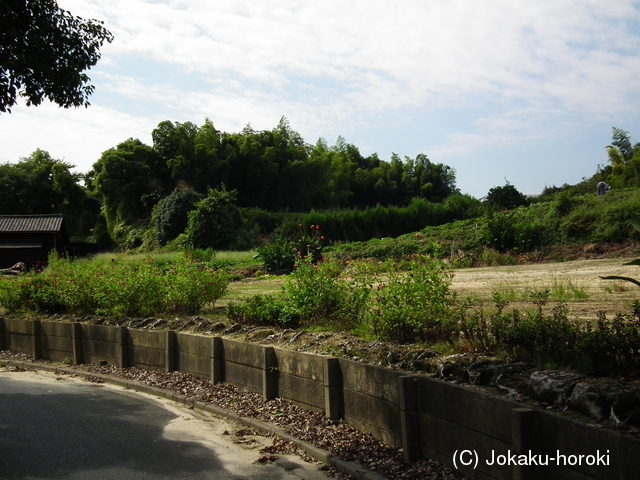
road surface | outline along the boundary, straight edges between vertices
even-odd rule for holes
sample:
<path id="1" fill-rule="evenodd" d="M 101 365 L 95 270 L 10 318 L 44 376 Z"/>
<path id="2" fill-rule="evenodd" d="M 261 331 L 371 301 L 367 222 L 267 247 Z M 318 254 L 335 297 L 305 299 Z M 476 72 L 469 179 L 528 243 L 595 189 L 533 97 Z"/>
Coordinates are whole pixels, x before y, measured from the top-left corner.
<path id="1" fill-rule="evenodd" d="M 264 437 L 234 435 L 241 427 L 217 417 L 195 413 L 166 400 L 125 390 L 117 387 L 87 382 L 72 377 L 32 371 L 12 371 L 0 368 L 0 479 L 85 479 L 116 480 L 177 479 L 181 478 L 227 480 L 253 479 L 258 480 L 290 480 L 302 478 L 328 478 L 314 466 L 306 464 L 296 457 L 286 458 L 302 468 L 287 471 L 276 463 L 260 464 L 253 463 L 264 455 L 257 450 L 271 442 Z"/>

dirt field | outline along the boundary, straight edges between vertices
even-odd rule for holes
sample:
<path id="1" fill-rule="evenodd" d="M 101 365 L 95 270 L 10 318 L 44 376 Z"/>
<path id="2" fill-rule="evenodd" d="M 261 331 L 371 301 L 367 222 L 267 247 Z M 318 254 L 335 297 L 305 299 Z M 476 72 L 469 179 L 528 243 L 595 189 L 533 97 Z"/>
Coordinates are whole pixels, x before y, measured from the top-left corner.
<path id="1" fill-rule="evenodd" d="M 510 301 L 508 308 L 530 309 L 535 307 L 529 296 L 533 292 L 549 289 L 551 293 L 549 305 L 555 304 L 559 300 L 567 301 L 572 316 L 586 321 L 597 319 L 597 311 L 604 311 L 610 319 L 615 313 L 629 312 L 629 305 L 635 300 L 640 300 L 640 289 L 631 283 L 615 280 L 602 280 L 600 276 L 614 275 L 640 278 L 640 267 L 622 265 L 630 259 L 595 259 L 562 262 L 495 267 L 486 267 L 456 270 L 452 288 L 463 298 L 470 297 L 481 299 L 486 306 L 493 306 L 492 295 L 497 292 Z"/>
<path id="2" fill-rule="evenodd" d="M 486 308 L 494 308 L 493 293 L 497 292 L 510 302 L 507 309 L 519 308 L 523 310 L 536 308 L 529 296 L 532 293 L 549 289 L 550 293 L 548 308 L 552 308 L 558 301 L 566 301 L 569 308 L 571 317 L 587 321 L 596 320 L 598 311 L 604 311 L 609 319 L 617 313 L 628 313 L 630 304 L 635 300 L 640 300 L 640 288 L 628 282 L 607 280 L 602 280 L 599 276 L 615 275 L 640 278 L 640 268 L 633 266 L 624 266 L 631 259 L 620 258 L 616 259 L 599 259 L 493 267 L 484 267 L 455 270 L 452 288 L 463 299 L 470 297 L 481 300 Z M 249 279 L 231 284 L 228 295 L 216 304 L 220 308 L 230 301 L 240 301 L 252 295 L 260 293 L 275 293 L 281 290 L 285 280 L 283 277 L 269 277 L 265 279 Z"/>

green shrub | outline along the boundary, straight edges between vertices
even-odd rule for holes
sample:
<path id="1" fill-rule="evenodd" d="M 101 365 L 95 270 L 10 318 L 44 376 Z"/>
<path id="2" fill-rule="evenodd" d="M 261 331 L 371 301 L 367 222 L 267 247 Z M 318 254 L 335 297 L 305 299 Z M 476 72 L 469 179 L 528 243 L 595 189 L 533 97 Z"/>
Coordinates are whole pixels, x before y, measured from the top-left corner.
<path id="1" fill-rule="evenodd" d="M 637 316 L 638 308 L 638 302 L 636 302 L 635 315 L 618 314 L 609 322 L 603 313 L 595 324 L 588 324 L 577 344 L 577 363 L 582 370 L 592 374 L 621 373 L 628 374 L 640 368 L 640 321 Z"/>
<path id="2" fill-rule="evenodd" d="M 493 332 L 497 345 L 515 358 L 527 360 L 540 365 L 550 364 L 558 366 L 571 365 L 575 358 L 575 347 L 580 335 L 580 329 L 576 322 L 569 320 L 565 303 L 559 303 L 553 310 L 552 315 L 545 315 L 540 307 L 537 311 L 522 315 L 517 309 L 508 314 L 504 313 L 495 316 L 492 320 Z"/>
<path id="3" fill-rule="evenodd" d="M 236 205 L 237 191 L 228 192 L 224 189 L 218 190 L 209 188 L 207 197 L 197 202 L 189 213 L 187 227 L 185 231 L 187 242 L 195 248 L 205 249 L 209 248 L 220 249 L 228 248 L 233 245 L 242 223 L 242 218 L 239 209 Z"/>
<path id="4" fill-rule="evenodd" d="M 286 238 L 281 234 L 276 234 L 272 241 L 265 240 L 262 244 L 257 247 L 257 253 L 256 257 L 260 259 L 264 265 L 265 269 L 269 272 L 280 271 L 288 271 L 292 270 L 297 259 L 294 244 L 292 241 Z"/>
<path id="5" fill-rule="evenodd" d="M 300 223 L 295 231 L 286 236 L 282 233 L 277 233 L 272 240 L 264 239 L 261 244 L 257 249 L 258 253 L 256 257 L 261 259 L 267 271 L 289 271 L 293 269 L 297 261 L 304 258 L 309 258 L 314 264 L 322 259 L 322 253 L 324 246 L 325 237 L 321 234 L 319 225 L 311 225 L 307 229 Z"/>
<path id="6" fill-rule="evenodd" d="M 453 296 L 449 288 L 451 283 L 452 273 L 446 268 L 444 263 L 429 257 L 416 255 L 411 259 L 396 267 L 389 269 L 386 281 L 376 284 L 372 299 L 372 307 L 368 314 L 370 323 L 377 338 L 402 342 L 451 340 L 454 334 L 451 320 Z"/>
<path id="7" fill-rule="evenodd" d="M 226 314 L 229 319 L 235 322 L 240 323 L 259 325 L 267 325 L 290 328 L 296 328 L 300 323 L 301 314 L 287 299 L 276 295 L 255 295 L 240 303 L 230 302 L 226 308 Z"/>
<path id="8" fill-rule="evenodd" d="M 352 264 L 338 260 L 329 259 L 315 263 L 308 257 L 300 260 L 285 286 L 284 291 L 292 305 L 301 313 L 302 320 L 309 325 L 323 325 L 348 331 L 357 327 L 361 322 L 368 305 L 370 293 L 370 286 L 369 273 L 363 264 Z"/>
<path id="9" fill-rule="evenodd" d="M 114 258 L 110 264 L 77 262 L 51 255 L 49 265 L 43 273 L 23 275 L 11 283 L 0 282 L 0 301 L 3 307 L 12 310 L 22 308 L 45 313 L 68 313 L 124 316 L 146 316 L 163 312 L 182 313 L 198 313 L 208 304 L 212 304 L 225 293 L 229 280 L 228 274 L 179 255 L 170 266 L 159 265 L 149 258 L 136 262 L 123 262 Z"/>
<path id="10" fill-rule="evenodd" d="M 495 210 L 511 210 L 520 206 L 524 206 L 529 204 L 527 197 L 517 190 L 513 185 L 506 183 L 506 185 L 491 188 L 486 197 L 485 203 Z"/>
<path id="11" fill-rule="evenodd" d="M 187 226 L 188 214 L 204 196 L 192 190 L 184 188 L 177 188 L 168 196 L 158 202 L 153 211 L 153 223 L 155 227 L 156 237 L 159 245 L 162 246 L 179 235 L 184 232 Z"/>
<path id="12" fill-rule="evenodd" d="M 230 280 L 229 276 L 224 270 L 215 270 L 197 261 L 182 258 L 178 258 L 174 265 L 163 276 L 165 283 L 165 292 L 168 311 L 187 314 L 199 313 L 207 304 L 213 306 L 217 300 L 225 294 Z"/>
<path id="13" fill-rule="evenodd" d="M 21 308 L 23 304 L 22 292 L 20 286 L 22 282 L 21 278 L 9 277 L 0 277 L 0 306 L 8 311 L 15 311 Z"/>

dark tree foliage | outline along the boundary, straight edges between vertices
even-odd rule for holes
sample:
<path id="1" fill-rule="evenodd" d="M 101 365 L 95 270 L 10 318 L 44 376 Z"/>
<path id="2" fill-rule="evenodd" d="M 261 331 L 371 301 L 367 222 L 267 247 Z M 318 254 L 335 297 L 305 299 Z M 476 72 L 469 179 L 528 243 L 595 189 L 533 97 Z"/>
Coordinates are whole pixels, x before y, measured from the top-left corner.
<path id="1" fill-rule="evenodd" d="M 115 226 L 119 224 L 135 225 L 141 221 L 150 219 L 153 208 L 162 198 L 169 194 L 171 190 L 162 180 L 166 178 L 166 169 L 161 161 L 157 152 L 137 139 L 130 139 L 103 153 L 100 160 L 93 165 L 93 169 L 88 174 L 91 190 L 102 198 L 102 209 L 112 238 Z"/>
<path id="2" fill-rule="evenodd" d="M 455 185 L 455 171 L 446 165 L 433 163 L 422 153 L 414 159 L 405 157 L 404 161 L 394 154 L 390 162 L 381 161 L 376 154 L 366 157 L 362 156 L 358 148 L 339 137 L 332 147 L 322 138 L 314 145 L 306 144 L 300 135 L 292 129 L 284 116 L 273 130 L 256 131 L 249 124 L 239 133 L 219 132 L 208 118 L 201 128 L 190 122 L 161 122 L 152 134 L 155 149 L 165 166 L 153 172 L 167 172 L 173 185 L 192 189 L 205 195 L 209 188 L 219 188 L 224 185 L 231 190 L 236 190 L 238 207 L 257 208 L 272 211 L 308 211 L 312 209 L 347 208 L 364 208 L 378 205 L 408 205 L 414 197 L 439 202 L 457 192 Z"/>
<path id="3" fill-rule="evenodd" d="M 31 156 L 21 159 L 17 164 L 0 164 L 0 185 L 3 193 L 0 197 L 0 214 L 5 215 L 59 213 L 65 215 L 68 233 L 73 241 L 85 241 L 90 240 L 92 230 L 101 223 L 100 216 L 100 205 L 97 199 L 90 197 L 85 188 L 80 185 L 81 176 L 72 172 L 73 166 L 63 161 L 52 158 L 48 152 L 37 149 Z"/>
<path id="4" fill-rule="evenodd" d="M 236 191 L 227 192 L 224 188 L 220 190 L 210 189 L 206 198 L 199 201 L 188 215 L 188 225 L 185 233 L 189 244 L 198 249 L 220 249 L 229 248 L 234 242 L 242 223 L 240 211 L 236 205 Z"/>
<path id="5" fill-rule="evenodd" d="M 321 138 L 313 145 L 307 144 L 283 117 L 274 129 L 258 131 L 247 125 L 240 133 L 219 132 L 208 118 L 200 128 L 191 122 L 162 122 L 152 131 L 153 146 L 149 147 L 136 140 L 130 140 L 104 153 L 91 172 L 92 190 L 103 198 L 103 209 L 111 234 L 125 227 L 144 223 L 150 216 L 151 208 L 176 188 L 185 189 L 207 196 L 212 190 L 233 192 L 234 205 L 242 209 L 259 209 L 270 212 L 307 212 L 311 210 L 366 208 L 380 206 L 408 206 L 415 198 L 438 203 L 459 192 L 455 185 L 455 171 L 446 165 L 431 162 L 425 154 L 419 154 L 415 159 L 393 155 L 390 162 L 383 161 L 375 154 L 364 157 L 356 147 L 339 137 L 333 146 Z M 196 238 L 196 232 L 190 229 L 194 245 L 210 244 L 212 239 Z M 166 227 L 162 227 L 158 239 L 163 243 L 175 234 L 174 230 L 165 238 Z M 202 212 L 201 219 L 213 212 L 208 207 L 210 213 Z M 261 224 L 250 227 L 262 230 Z M 209 229 L 209 224 L 205 222 L 202 228 Z M 209 198 L 201 202 L 215 202 Z"/>
<path id="6" fill-rule="evenodd" d="M 624 188 L 638 185 L 639 180 L 636 172 L 640 170 L 640 142 L 633 144 L 628 132 L 619 128 L 613 127 L 612 140 L 612 144 L 607 147 L 610 165 L 604 168 L 598 176 L 597 180 L 604 180 L 614 188 Z M 594 187 L 591 191 L 595 191 Z"/>
<path id="7" fill-rule="evenodd" d="M 171 194 L 160 201 L 155 208 L 153 218 L 156 231 L 156 237 L 158 242 L 162 247 L 169 241 L 174 239 L 184 232 L 188 223 L 188 213 L 195 208 L 196 203 L 203 199 L 203 195 L 197 193 L 189 189 L 177 188 Z"/>
<path id="8" fill-rule="evenodd" d="M 505 186 L 493 187 L 488 193 L 485 202 L 489 205 L 498 210 L 510 210 L 520 206 L 524 206 L 529 204 L 529 201 L 525 195 L 520 192 L 511 184 L 507 183 Z"/>
<path id="9" fill-rule="evenodd" d="M 104 43 L 113 41 L 113 35 L 102 26 L 102 22 L 94 20 L 85 20 L 59 8 L 56 0 L 0 0 L 0 112 L 10 112 L 16 101 L 18 94 L 27 98 L 27 105 L 38 105 L 46 98 L 65 108 L 89 105 L 88 99 L 94 90 L 86 71 L 96 64 L 100 57 L 99 49 Z"/>

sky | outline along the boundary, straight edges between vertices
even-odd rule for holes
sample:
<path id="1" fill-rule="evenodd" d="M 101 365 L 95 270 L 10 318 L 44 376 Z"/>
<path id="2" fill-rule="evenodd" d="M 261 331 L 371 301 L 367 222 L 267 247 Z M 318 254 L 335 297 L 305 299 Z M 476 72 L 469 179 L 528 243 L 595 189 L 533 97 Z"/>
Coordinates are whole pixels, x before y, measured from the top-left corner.
<path id="1" fill-rule="evenodd" d="M 40 107 L 17 105 L 10 114 L 0 114 L 0 163 L 15 163 L 39 148 L 87 173 L 103 152 L 132 137 L 152 146 L 151 132 L 162 121 L 202 123 L 209 118 L 220 132 L 239 132 L 249 123 L 254 130 L 272 130 L 284 116 L 310 145 L 322 138 L 333 146 L 340 135 L 366 156 L 374 153 L 387 162 L 393 153 L 412 158 L 423 152 L 433 162 L 446 164 L 456 170 L 456 185 L 462 192 L 480 198 L 492 188 L 510 183 L 523 193 L 534 194 L 549 186 L 577 183 L 607 163 L 606 147 L 611 143 L 612 126 L 628 131 L 633 142 L 640 142 L 640 0 L 391 0 L 212 0 L 58 0 L 59 6 L 77 16 L 101 20 L 116 40 L 102 47 L 102 59 L 88 73 L 95 88 L 90 108 L 64 109 L 45 101 Z"/>

